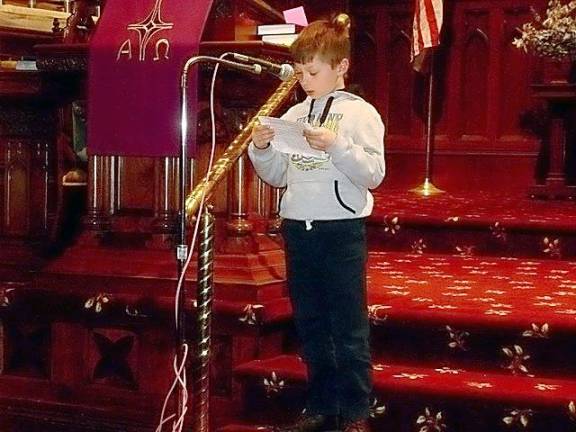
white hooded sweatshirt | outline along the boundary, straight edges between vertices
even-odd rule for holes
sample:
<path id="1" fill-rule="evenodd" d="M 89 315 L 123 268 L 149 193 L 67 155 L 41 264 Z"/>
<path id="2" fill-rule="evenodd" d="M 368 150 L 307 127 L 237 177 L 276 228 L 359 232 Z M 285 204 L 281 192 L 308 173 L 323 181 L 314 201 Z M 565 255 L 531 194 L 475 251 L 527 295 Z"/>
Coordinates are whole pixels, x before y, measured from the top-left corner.
<path id="1" fill-rule="evenodd" d="M 371 213 L 373 206 L 373 198 L 369 190 L 377 187 L 382 181 L 385 175 L 384 144 L 384 126 L 379 114 L 374 107 L 359 97 L 344 91 L 338 90 L 320 98 L 313 100 L 309 97 L 304 101 L 290 108 L 281 118 L 288 120 L 308 123 L 318 126 L 322 116 L 324 119 L 323 126 L 335 132 L 338 136 L 323 157 L 305 157 L 301 155 L 280 153 L 272 145 L 262 150 L 250 144 L 248 153 L 258 175 L 267 183 L 275 187 L 287 187 L 281 202 L 280 217 L 304 221 L 349 219 L 365 217 Z"/>

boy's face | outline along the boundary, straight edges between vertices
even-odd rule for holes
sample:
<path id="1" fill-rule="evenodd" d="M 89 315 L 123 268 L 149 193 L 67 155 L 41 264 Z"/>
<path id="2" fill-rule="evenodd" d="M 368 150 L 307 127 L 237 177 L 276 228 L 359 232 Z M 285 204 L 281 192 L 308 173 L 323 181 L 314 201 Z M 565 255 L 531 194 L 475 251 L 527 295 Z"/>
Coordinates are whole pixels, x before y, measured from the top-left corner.
<path id="1" fill-rule="evenodd" d="M 303 64 L 299 63 L 295 63 L 295 75 L 306 94 L 314 99 L 319 98 L 336 90 L 344 87 L 344 76 L 348 69 L 349 63 L 348 59 L 344 59 L 334 67 L 329 63 L 315 55 L 311 62 Z"/>

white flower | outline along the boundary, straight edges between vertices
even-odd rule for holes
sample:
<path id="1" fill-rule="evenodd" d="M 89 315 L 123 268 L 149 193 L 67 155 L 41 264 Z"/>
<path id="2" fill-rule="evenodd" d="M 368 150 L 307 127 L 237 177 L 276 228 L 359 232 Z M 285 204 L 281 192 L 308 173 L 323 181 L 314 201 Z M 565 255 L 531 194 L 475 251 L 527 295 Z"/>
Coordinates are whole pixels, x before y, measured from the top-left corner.
<path id="1" fill-rule="evenodd" d="M 239 321 L 246 323 L 250 325 L 254 325 L 259 322 L 259 318 L 257 314 L 257 310 L 261 309 L 265 306 L 257 304 L 256 305 L 248 304 L 243 308 L 244 315 L 239 318 Z"/>
<path id="2" fill-rule="evenodd" d="M 527 409 L 522 410 L 516 409 L 511 411 L 510 411 L 509 415 L 503 418 L 503 422 L 509 426 L 516 424 L 518 424 L 525 428 L 528 428 L 529 420 L 534 411 Z"/>
<path id="3" fill-rule="evenodd" d="M 441 374 L 454 374 L 454 375 L 458 374 L 462 372 L 462 370 L 458 369 L 452 369 L 448 367 L 441 367 L 443 368 L 439 368 L 435 369 L 435 371 Z"/>
<path id="4" fill-rule="evenodd" d="M 384 305 L 374 304 L 376 305 L 369 305 L 368 308 L 368 314 L 370 321 L 371 321 L 376 325 L 380 325 L 384 323 L 387 319 L 389 317 L 385 314 L 380 313 L 382 310 L 389 309 L 389 307 Z"/>
<path id="5" fill-rule="evenodd" d="M 378 363 L 380 364 L 375 364 L 372 366 L 373 370 L 378 371 L 382 371 L 386 369 L 391 367 L 388 365 L 382 364 Z"/>
<path id="6" fill-rule="evenodd" d="M 284 380 L 280 380 L 277 375 L 275 371 L 273 371 L 270 378 L 264 378 L 263 381 L 266 391 L 267 395 L 269 396 L 274 393 L 278 393 L 284 388 L 285 384 Z"/>
<path id="7" fill-rule="evenodd" d="M 531 329 L 527 330 L 522 333 L 522 336 L 526 337 L 541 338 L 548 338 L 549 336 L 549 325 L 548 323 L 544 323 L 541 327 L 536 324 L 537 323 L 532 323 L 531 325 Z"/>
<path id="8" fill-rule="evenodd" d="M 485 311 L 485 315 L 490 315 L 505 316 L 510 314 L 510 311 L 490 309 Z"/>
<path id="9" fill-rule="evenodd" d="M 576 420 L 576 404 L 573 402 L 575 401 L 570 401 L 568 405 L 568 412 L 569 416 L 572 420 Z"/>
<path id="10" fill-rule="evenodd" d="M 537 13 L 533 12 L 534 19 L 533 22 L 523 24 L 520 30 L 521 36 L 513 41 L 515 47 L 542 57 L 549 57 L 554 59 L 571 58 L 576 57 L 576 22 L 574 14 L 576 7 L 576 1 L 573 0 L 566 4 L 562 4 L 559 0 L 551 0 L 546 11 L 546 18 L 542 19 Z"/>
<path id="11" fill-rule="evenodd" d="M 90 309 L 94 308 L 94 312 L 98 313 L 102 312 L 104 304 L 109 303 L 110 299 L 107 294 L 103 293 L 100 293 L 95 296 L 88 299 L 86 301 L 84 304 L 84 308 L 86 309 Z"/>
<path id="12" fill-rule="evenodd" d="M 379 402 L 377 398 L 374 398 L 371 403 L 370 405 L 369 412 L 369 416 L 372 418 L 376 418 L 382 416 L 386 411 L 386 406 L 384 405 L 379 405 Z"/>
<path id="13" fill-rule="evenodd" d="M 393 378 L 406 379 L 413 380 L 422 379 L 428 376 L 426 374 L 402 373 L 400 374 L 393 375 Z"/>
<path id="14" fill-rule="evenodd" d="M 478 389 L 490 388 L 494 386 L 490 383 L 484 382 L 467 382 L 466 384 L 471 387 L 480 388 Z"/>
<path id="15" fill-rule="evenodd" d="M 561 387 L 559 385 L 545 384 L 538 384 L 533 387 L 536 389 L 542 391 L 552 391 L 556 390 Z"/>

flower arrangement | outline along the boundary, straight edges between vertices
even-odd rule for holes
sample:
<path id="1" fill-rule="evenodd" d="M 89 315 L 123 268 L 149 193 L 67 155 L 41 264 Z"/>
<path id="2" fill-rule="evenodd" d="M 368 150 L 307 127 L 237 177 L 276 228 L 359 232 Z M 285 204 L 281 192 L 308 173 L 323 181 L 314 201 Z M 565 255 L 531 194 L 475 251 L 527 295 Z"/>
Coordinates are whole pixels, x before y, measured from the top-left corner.
<path id="1" fill-rule="evenodd" d="M 572 0 L 568 3 L 564 4 L 559 0 L 550 0 L 546 12 L 546 16 L 544 19 L 532 9 L 534 21 L 523 24 L 520 37 L 514 39 L 513 44 L 517 47 L 541 57 L 546 57 L 556 60 L 568 59 L 572 60 L 576 58 L 576 0 Z"/>

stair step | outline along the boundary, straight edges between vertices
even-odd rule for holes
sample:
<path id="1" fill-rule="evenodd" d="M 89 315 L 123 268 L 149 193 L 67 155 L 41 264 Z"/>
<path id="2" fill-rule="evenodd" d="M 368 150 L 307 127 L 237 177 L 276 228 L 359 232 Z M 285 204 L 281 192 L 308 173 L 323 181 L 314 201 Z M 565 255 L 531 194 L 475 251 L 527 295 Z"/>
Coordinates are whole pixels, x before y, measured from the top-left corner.
<path id="1" fill-rule="evenodd" d="M 449 227 L 466 226 L 486 227 L 498 222 L 507 228 L 521 230 L 563 231 L 576 234 L 576 215 L 573 202 L 565 200 L 537 200 L 524 196 L 515 196 L 484 192 L 476 192 L 469 194 L 453 194 L 447 193 L 433 196 L 425 197 L 403 190 L 381 190 L 374 192 L 375 206 L 370 219 L 376 221 L 396 217 L 405 222 L 416 225 L 424 224 Z"/>
<path id="2" fill-rule="evenodd" d="M 372 322 L 387 321 L 432 323 L 529 330 L 535 322 L 541 325 L 547 323 L 552 330 L 576 331 L 576 262 L 511 258 L 480 257 L 376 251 L 370 251 L 368 265 L 368 300 Z M 260 323 L 283 321 L 291 318 L 290 303 L 286 297 L 271 301 L 246 303 L 241 307 L 251 306 L 258 310 L 257 317 Z"/>
<path id="3" fill-rule="evenodd" d="M 425 429 L 452 432 L 499 432 L 528 429 L 534 432 L 569 432 L 576 427 L 576 320 L 576 263 L 565 260 L 576 256 L 576 213 L 572 202 L 539 201 L 490 195 L 419 197 L 410 193 L 382 190 L 375 194 L 376 208 L 369 221 L 368 299 L 374 367 L 374 397 L 371 411 L 380 414 L 371 419 L 373 430 L 408 432 Z M 230 425 L 221 430 L 228 432 L 263 431 L 274 425 L 289 424 L 304 406 L 305 366 L 296 354 L 297 341 L 287 333 L 282 355 L 239 364 L 234 370 L 243 390 L 243 424 Z M 290 303 L 278 301 L 273 310 L 267 306 L 260 310 L 265 322 L 291 321 Z"/>
<path id="4" fill-rule="evenodd" d="M 503 350 L 520 346 L 524 354 L 532 356 L 523 365 L 539 376 L 576 375 L 576 262 L 509 258 L 470 257 L 430 254 L 409 254 L 394 252 L 371 252 L 368 267 L 368 292 L 369 314 L 372 324 L 372 347 L 376 357 L 386 357 L 390 361 L 404 363 L 408 360 L 428 359 L 444 366 L 489 369 L 491 373 L 512 362 Z"/>
<path id="5" fill-rule="evenodd" d="M 409 254 L 394 252 L 371 252 L 368 267 L 369 303 L 372 309 L 371 317 L 411 321 L 474 325 L 498 327 L 530 328 L 533 323 L 547 323 L 556 329 L 576 330 L 576 262 L 506 258 L 470 257 L 430 254 Z"/>
<path id="6" fill-rule="evenodd" d="M 509 404 L 522 404 L 534 407 L 568 407 L 569 403 L 576 399 L 576 380 L 554 379 L 488 373 L 445 368 L 431 368 L 393 364 L 384 364 L 374 363 L 374 390 L 387 398 L 398 395 L 421 395 L 436 397 L 497 402 Z M 297 355 L 282 355 L 270 359 L 250 361 L 235 368 L 235 374 L 240 377 L 262 379 L 262 386 L 265 386 L 264 379 L 279 392 L 288 380 L 288 383 L 303 384 L 306 378 L 305 365 Z M 275 378 L 271 377 L 274 372 Z"/>
<path id="7" fill-rule="evenodd" d="M 431 364 L 468 369 L 481 369 L 491 373 L 500 372 L 514 361 L 505 352 L 518 346 L 529 359 L 516 365 L 520 374 L 525 367 L 533 375 L 553 378 L 560 375 L 576 376 L 576 262 L 509 258 L 467 257 L 448 255 L 374 251 L 370 253 L 368 264 L 368 292 L 369 314 L 372 326 L 372 347 L 374 356 L 393 363 L 412 363 L 427 359 Z M 289 300 L 285 298 L 272 302 L 241 306 L 246 310 L 238 309 L 236 315 L 243 323 L 270 324 L 292 319 Z M 288 331 L 284 340 L 285 352 L 296 352 L 298 344 L 294 335 Z M 284 331 L 294 329 L 284 326 Z"/>
<path id="8" fill-rule="evenodd" d="M 375 194 L 376 207 L 369 219 L 370 234 L 369 238 L 371 250 L 422 251 L 440 253 L 527 257 L 547 259 L 554 258 L 572 258 L 576 256 L 576 215 L 573 210 L 573 203 L 566 201 L 542 201 L 530 199 L 524 196 L 506 196 L 482 193 L 456 196 L 448 194 L 429 197 L 422 197 L 405 191 L 383 190 Z M 548 247 L 550 242 L 555 243 L 553 248 Z"/>

